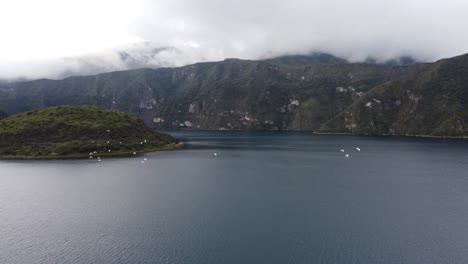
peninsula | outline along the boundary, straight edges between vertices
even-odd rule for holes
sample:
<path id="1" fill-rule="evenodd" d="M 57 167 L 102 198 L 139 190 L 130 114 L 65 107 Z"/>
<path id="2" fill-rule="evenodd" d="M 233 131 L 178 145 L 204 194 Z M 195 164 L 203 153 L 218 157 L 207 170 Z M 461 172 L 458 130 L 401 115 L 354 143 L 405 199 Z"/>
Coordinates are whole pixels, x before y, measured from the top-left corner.
<path id="1" fill-rule="evenodd" d="M 103 109 L 96 106 L 60 106 L 21 113 L 0 120 L 0 159 L 51 159 L 74 158 L 95 158 L 109 156 L 134 155 L 138 153 L 172 149 L 182 145 L 178 140 L 169 135 L 154 131 L 145 124 L 142 120 L 135 116 L 120 111 Z"/>

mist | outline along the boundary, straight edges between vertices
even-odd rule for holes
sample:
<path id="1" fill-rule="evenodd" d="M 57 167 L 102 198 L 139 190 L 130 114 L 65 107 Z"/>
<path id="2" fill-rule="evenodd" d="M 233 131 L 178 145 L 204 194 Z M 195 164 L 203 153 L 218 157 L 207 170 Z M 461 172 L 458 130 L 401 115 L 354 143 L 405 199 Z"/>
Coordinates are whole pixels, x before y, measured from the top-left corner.
<path id="1" fill-rule="evenodd" d="M 210 0 L 162 0 L 156 1 L 142 0 L 100 1 L 96 3 L 90 0 L 68 1 L 66 5 L 56 0 L 33 1 L 29 0 L 4 0 L 0 5 L 3 14 L 0 18 L 0 30 L 2 37 L 0 44 L 0 79 L 29 78 L 61 78 L 71 75 L 83 75 L 142 67 L 174 67 L 204 61 L 214 61 L 226 58 L 261 59 L 285 55 L 309 54 L 313 52 L 329 53 L 353 62 L 364 61 L 371 56 L 379 62 L 402 56 L 411 56 L 420 61 L 430 61 L 462 54 L 468 52 L 468 33 L 465 28 L 468 23 L 468 16 L 464 15 L 468 7 L 468 2 L 459 0 L 436 1 L 408 0 L 381 1 L 361 0 L 350 1 L 342 0 L 292 0 L 288 1 L 268 0 L 254 0 L 233 2 Z"/>

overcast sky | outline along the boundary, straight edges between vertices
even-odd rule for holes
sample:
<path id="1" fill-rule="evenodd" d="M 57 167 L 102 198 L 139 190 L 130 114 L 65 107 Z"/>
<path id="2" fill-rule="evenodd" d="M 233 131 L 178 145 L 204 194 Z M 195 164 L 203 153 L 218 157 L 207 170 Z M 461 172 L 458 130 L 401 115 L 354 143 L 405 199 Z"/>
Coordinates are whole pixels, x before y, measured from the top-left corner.
<path id="1" fill-rule="evenodd" d="M 287 54 L 303 54 L 315 51 L 327 52 L 356 61 L 371 56 L 382 60 L 401 55 L 411 55 L 422 60 L 433 60 L 468 53 L 468 15 L 468 1 L 464 0 L 248 0 L 229 1 L 215 0 L 7 0 L 0 0 L 0 78 L 21 76 L 48 77 L 66 67 L 72 67 L 62 60 L 84 56 L 102 57 L 97 60 L 104 64 L 113 64 L 109 69 L 126 67 L 120 64 L 112 52 L 130 47 L 135 43 L 150 43 L 151 47 L 174 47 L 169 51 L 159 53 L 154 65 L 177 66 L 199 61 L 220 60 L 229 57 L 255 59 Z"/>

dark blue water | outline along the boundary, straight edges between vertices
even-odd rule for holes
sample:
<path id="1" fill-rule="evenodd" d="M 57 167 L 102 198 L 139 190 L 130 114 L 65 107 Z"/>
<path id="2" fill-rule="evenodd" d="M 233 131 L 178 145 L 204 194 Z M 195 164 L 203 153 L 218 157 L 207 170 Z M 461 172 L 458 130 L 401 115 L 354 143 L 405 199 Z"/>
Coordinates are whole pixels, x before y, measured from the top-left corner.
<path id="1" fill-rule="evenodd" d="M 258 132 L 177 132 L 176 136 L 183 138 L 189 145 L 182 150 L 154 153 L 128 158 L 71 161 L 0 161 L 0 263 L 48 263 L 256 263 L 349 263 L 364 264 L 393 263 L 424 264 L 433 263 L 468 264 L 468 141 L 403 138 L 383 138 L 340 136 L 317 136 L 306 133 Z"/>

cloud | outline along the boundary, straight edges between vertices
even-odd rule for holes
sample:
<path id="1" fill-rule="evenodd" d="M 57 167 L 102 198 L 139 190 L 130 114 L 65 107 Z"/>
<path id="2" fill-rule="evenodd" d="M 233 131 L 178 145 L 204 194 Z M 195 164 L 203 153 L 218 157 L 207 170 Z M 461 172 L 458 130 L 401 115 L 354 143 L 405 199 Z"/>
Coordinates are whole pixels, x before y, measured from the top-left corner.
<path id="1" fill-rule="evenodd" d="M 355 61 L 360 61 L 372 56 L 382 61 L 403 55 L 410 55 L 421 60 L 434 60 L 468 52 L 468 33 L 465 29 L 468 19 L 464 12 L 468 9 L 468 2 L 461 0 L 394 0 L 390 1 L 384 0 L 259 0 L 237 1 L 201 0 L 104 0 L 100 1 L 80 0 L 61 1 L 57 0 L 5 0 L 0 3 L 2 14 L 0 18 L 0 33 L 2 37 L 0 44 L 0 78 L 20 76 L 35 77 L 58 77 L 65 71 L 80 72 L 94 62 L 102 70 L 126 69 L 137 65 L 154 67 L 165 66 L 178 66 L 201 61 L 220 60 L 229 57 L 256 59 L 288 54 L 304 54 L 316 51 L 327 52 Z M 140 61 L 131 65 L 120 59 L 122 51 L 132 54 L 132 58 Z M 151 52 L 161 48 L 158 52 Z"/>

